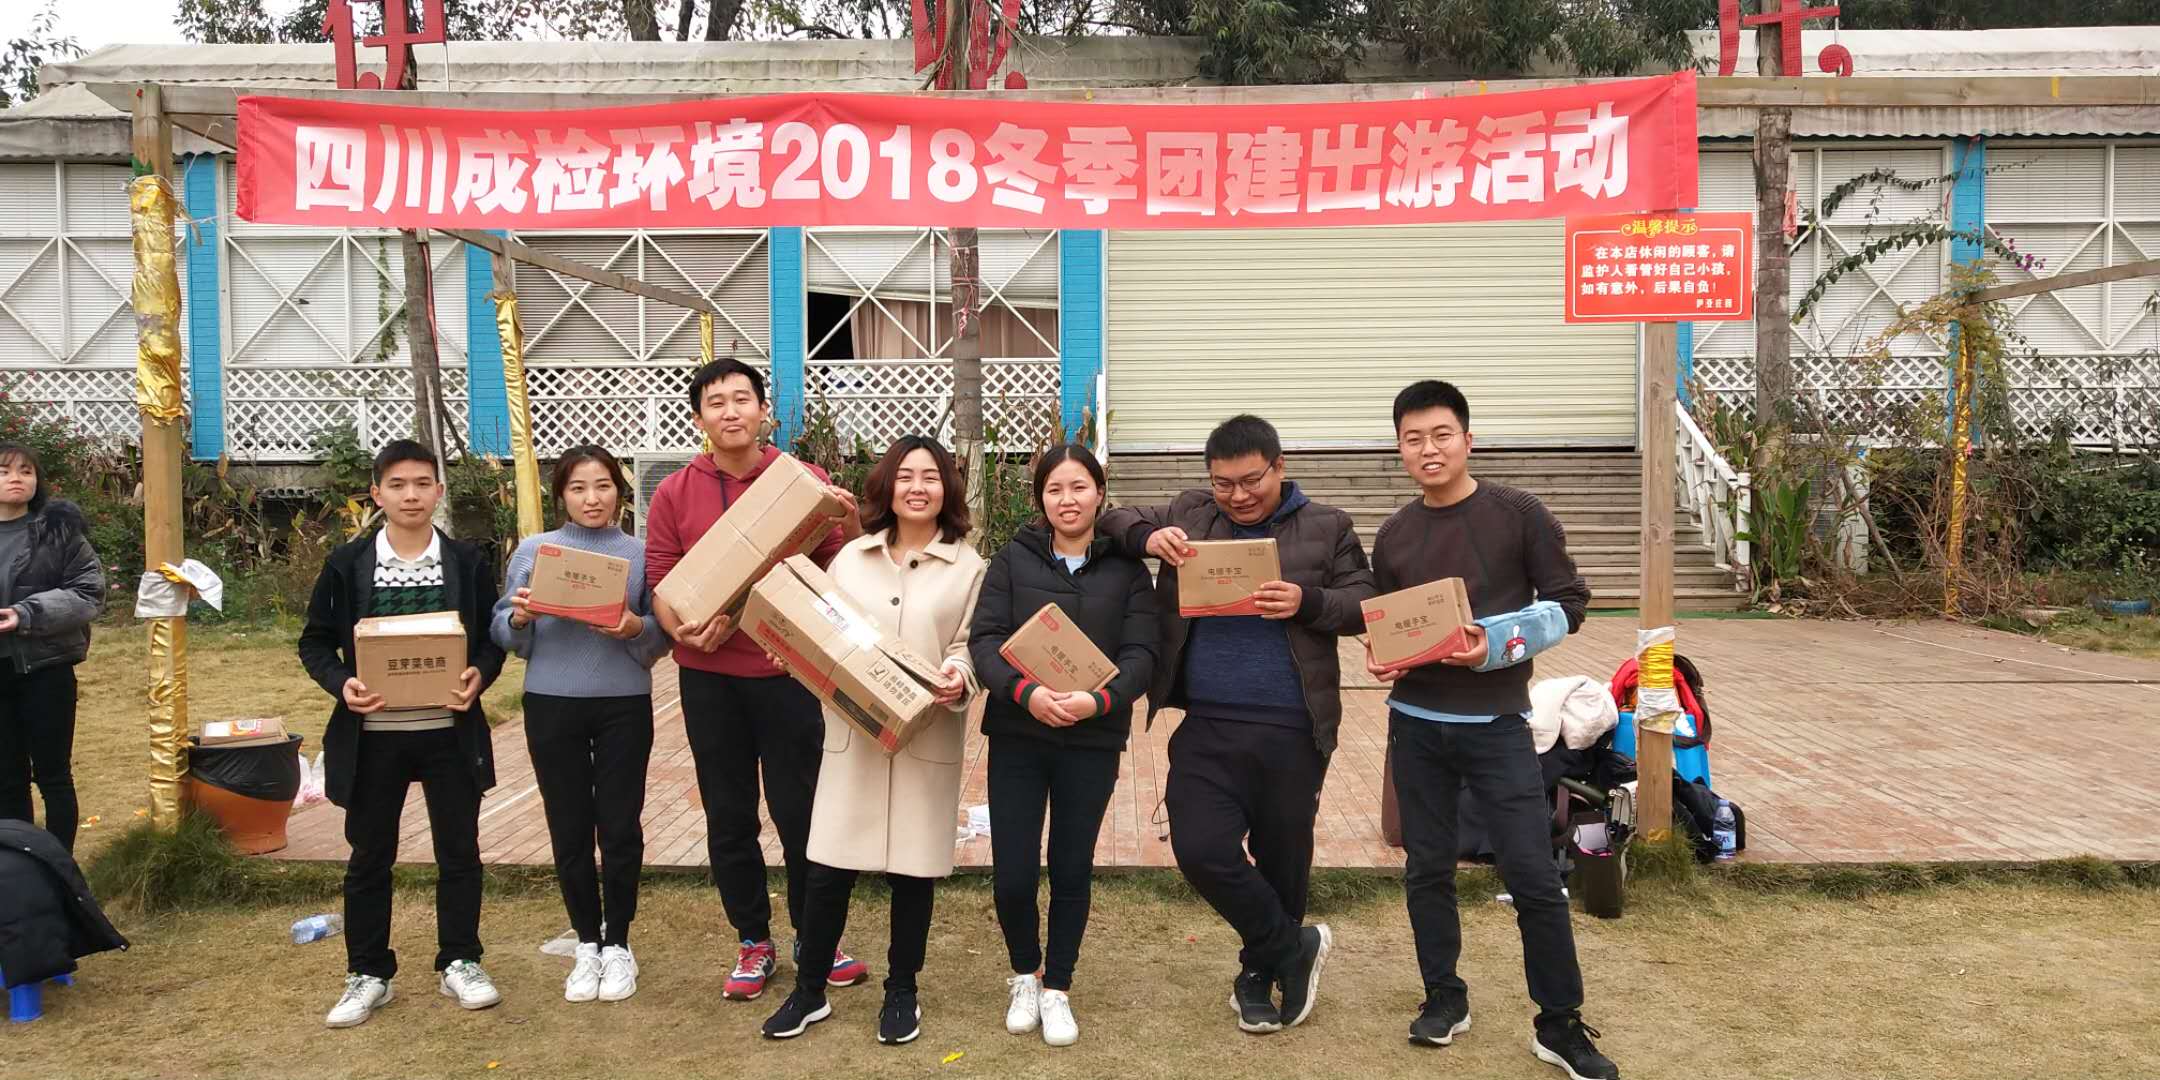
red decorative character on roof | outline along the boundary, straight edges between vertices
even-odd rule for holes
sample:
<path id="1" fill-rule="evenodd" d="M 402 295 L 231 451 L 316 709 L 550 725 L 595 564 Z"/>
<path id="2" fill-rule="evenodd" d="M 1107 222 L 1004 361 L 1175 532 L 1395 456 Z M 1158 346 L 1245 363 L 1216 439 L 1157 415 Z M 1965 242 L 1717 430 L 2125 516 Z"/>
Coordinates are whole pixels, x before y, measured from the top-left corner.
<path id="1" fill-rule="evenodd" d="M 1801 56 L 1802 30 L 1805 21 L 1836 18 L 1842 10 L 1837 6 L 1803 7 L 1804 0 L 1760 0 L 1761 14 L 1742 16 L 1739 0 L 1719 0 L 1719 76 L 1733 76 L 1737 64 L 1741 27 L 1780 26 L 1782 47 L 1780 72 L 1794 78 L 1804 73 Z M 1849 50 L 1834 44 L 1825 48 L 1817 58 L 1822 71 L 1846 78 L 1853 73 L 1853 62 Z M 1769 10 L 1773 1 L 1777 10 Z"/>
<path id="2" fill-rule="evenodd" d="M 964 81 L 953 78 L 951 88 L 986 89 L 989 78 L 1001 65 L 1007 54 L 1020 9 L 1020 0 L 1002 0 L 994 52 L 990 38 L 989 0 L 943 0 L 947 3 L 974 3 L 974 10 L 970 22 L 975 31 L 975 39 L 965 50 L 968 66 Z M 946 21 L 940 9 L 933 27 L 930 0 L 912 0 L 911 25 L 915 48 L 915 70 L 919 72 L 931 67 L 946 50 Z M 1006 89 L 1026 89 L 1027 81 L 1023 74 L 1016 71 L 1007 74 L 1004 83 Z"/>
<path id="3" fill-rule="evenodd" d="M 328 0 L 323 28 L 333 43 L 337 86 L 344 89 L 406 89 L 413 72 L 412 45 L 446 43 L 444 0 L 422 0 L 423 28 L 414 30 L 405 0 Z M 383 75 L 358 72 L 352 3 L 380 4 L 383 15 L 383 33 L 358 40 L 357 44 L 385 49 L 385 71 Z"/>

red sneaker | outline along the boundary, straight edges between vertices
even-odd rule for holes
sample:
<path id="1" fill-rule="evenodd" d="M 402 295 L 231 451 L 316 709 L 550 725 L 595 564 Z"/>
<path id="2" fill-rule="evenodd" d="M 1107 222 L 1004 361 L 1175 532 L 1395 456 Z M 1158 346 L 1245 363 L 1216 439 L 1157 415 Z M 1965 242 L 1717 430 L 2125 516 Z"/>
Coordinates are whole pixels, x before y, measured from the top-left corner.
<path id="1" fill-rule="evenodd" d="M 746 1001 L 753 1000 L 762 994 L 776 967 L 776 953 L 774 945 L 769 940 L 762 942 L 742 942 L 737 963 L 724 986 L 723 995 L 725 999 Z"/>
<path id="2" fill-rule="evenodd" d="M 852 957 L 841 950 L 836 950 L 828 980 L 829 985 L 835 987 L 846 987 L 859 984 L 868 980 L 870 973 L 867 963 Z"/>

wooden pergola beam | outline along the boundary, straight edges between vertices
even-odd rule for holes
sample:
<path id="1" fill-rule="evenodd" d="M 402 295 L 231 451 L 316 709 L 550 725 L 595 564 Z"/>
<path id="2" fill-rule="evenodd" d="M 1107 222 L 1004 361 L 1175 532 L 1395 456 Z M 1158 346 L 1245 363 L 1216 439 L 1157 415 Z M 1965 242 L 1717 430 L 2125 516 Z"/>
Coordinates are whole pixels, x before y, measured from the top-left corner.
<path id="1" fill-rule="evenodd" d="M 2160 275 L 2160 259 L 2148 259 L 2099 269 L 2059 275 L 1979 290 L 1969 297 L 1971 303 L 1989 303 L 2121 280 Z"/>
<path id="2" fill-rule="evenodd" d="M 2160 76 L 1865 77 L 1846 78 L 1709 77 L 1698 80 L 1698 104 L 1701 109 L 1813 108 L 1968 108 L 2160 106 Z M 270 96 L 398 106 L 520 111 L 624 106 L 765 95 L 732 94 L 716 89 L 677 93 L 528 93 L 340 90 L 329 88 L 276 88 L 221 85 L 165 85 L 168 114 L 176 125 L 228 145 L 230 141 L 205 132 L 223 127 L 215 121 L 235 115 L 240 97 Z M 910 95 L 959 98 L 995 96 L 996 101 L 1052 101 L 1133 104 L 1277 104 L 1351 102 L 1463 96 L 1603 83 L 1609 79 L 1525 79 L 1485 81 L 1405 82 L 1271 86 L 1184 86 L 962 91 L 917 91 Z M 136 84 L 86 83 L 99 98 L 115 105 L 131 104 Z"/>
<path id="3" fill-rule="evenodd" d="M 705 297 L 651 284 L 618 272 L 603 269 L 543 251 L 514 240 L 498 237 L 486 232 L 460 229 L 440 229 L 436 231 L 472 246 L 487 250 L 501 258 L 530 263 L 570 277 L 701 312 L 720 314 L 718 307 Z"/>

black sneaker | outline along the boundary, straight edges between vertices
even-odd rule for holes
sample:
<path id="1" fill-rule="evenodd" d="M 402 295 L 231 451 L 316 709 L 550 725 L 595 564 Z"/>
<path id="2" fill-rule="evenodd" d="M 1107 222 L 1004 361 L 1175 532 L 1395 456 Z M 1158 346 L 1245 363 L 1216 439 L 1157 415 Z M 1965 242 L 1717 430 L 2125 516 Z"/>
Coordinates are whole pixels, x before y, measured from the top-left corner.
<path id="1" fill-rule="evenodd" d="M 1579 1016 L 1570 1015 L 1561 1019 L 1539 1023 L 1532 1045 L 1533 1052 L 1542 1061 L 1563 1069 L 1572 1080 L 1618 1080 L 1620 1072 L 1613 1062 L 1598 1052 L 1591 1039 L 1601 1037 L 1596 1030 L 1583 1022 Z"/>
<path id="2" fill-rule="evenodd" d="M 775 1013 L 761 1026 L 764 1037 L 772 1039 L 789 1039 L 803 1034 L 810 1025 L 827 1019 L 833 1013 L 829 1004 L 822 996 L 812 998 L 797 990 L 789 996 Z"/>
<path id="3" fill-rule="evenodd" d="M 1284 1027 L 1295 1027 L 1307 1019 L 1315 1003 L 1325 960 L 1331 947 L 1331 932 L 1326 924 L 1318 924 L 1300 929 L 1298 950 L 1288 964 L 1275 974 L 1281 989 L 1281 1019 Z"/>
<path id="4" fill-rule="evenodd" d="M 1471 1024 L 1467 996 L 1462 994 L 1433 994 L 1424 1003 L 1419 1016 L 1410 1026 L 1409 1042 L 1415 1045 L 1438 1046 L 1449 1046 L 1455 1037 L 1469 1031 Z"/>
<path id="5" fill-rule="evenodd" d="M 914 991 L 888 991 L 879 1019 L 878 1042 L 887 1045 L 901 1045 L 915 1040 L 921 1033 L 921 1011 L 918 996 Z"/>
<path id="6" fill-rule="evenodd" d="M 1234 984 L 1232 1006 L 1237 1015 L 1240 1029 L 1248 1033 L 1261 1034 L 1276 1032 L 1282 1029 L 1281 1014 L 1273 998 L 1274 978 L 1266 972 L 1248 969 L 1240 973 Z"/>

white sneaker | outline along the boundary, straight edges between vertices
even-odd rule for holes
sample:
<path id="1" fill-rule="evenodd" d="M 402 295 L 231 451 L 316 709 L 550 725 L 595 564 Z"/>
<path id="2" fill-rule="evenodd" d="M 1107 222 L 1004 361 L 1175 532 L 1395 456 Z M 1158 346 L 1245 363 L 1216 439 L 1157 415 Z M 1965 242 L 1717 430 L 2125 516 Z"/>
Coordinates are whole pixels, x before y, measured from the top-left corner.
<path id="1" fill-rule="evenodd" d="M 393 1000 L 393 991 L 388 980 L 355 973 L 347 976 L 344 992 L 325 1018 L 326 1026 L 332 1028 L 347 1028 L 357 1026 L 367 1021 L 375 1010 Z"/>
<path id="2" fill-rule="evenodd" d="M 638 968 L 636 961 L 628 946 L 607 946 L 601 950 L 599 961 L 602 970 L 598 992 L 601 1000 L 612 1002 L 624 1000 L 636 993 Z"/>
<path id="3" fill-rule="evenodd" d="M 1008 1032 L 1016 1035 L 1034 1032 L 1038 1027 L 1041 1017 L 1042 992 L 1039 977 L 1032 973 L 1014 975 L 1009 978 L 1010 1000 L 1006 1022 Z"/>
<path id="4" fill-rule="evenodd" d="M 574 952 L 574 965 L 564 984 L 564 998 L 570 1002 L 587 1002 L 595 1000 L 599 995 L 602 976 L 601 948 L 595 943 L 581 942 L 576 945 Z"/>
<path id="5" fill-rule="evenodd" d="M 455 998 L 461 1007 L 470 1010 L 485 1009 L 500 1003 L 501 996 L 491 979 L 478 963 L 467 960 L 453 961 L 441 974 L 440 991 L 441 995 Z"/>
<path id="6" fill-rule="evenodd" d="M 1043 1038 L 1047 1045 L 1060 1047 L 1072 1045 L 1078 1038 L 1077 1024 L 1072 1012 L 1068 994 L 1064 991 L 1044 990 L 1040 997 L 1040 1016 Z"/>

